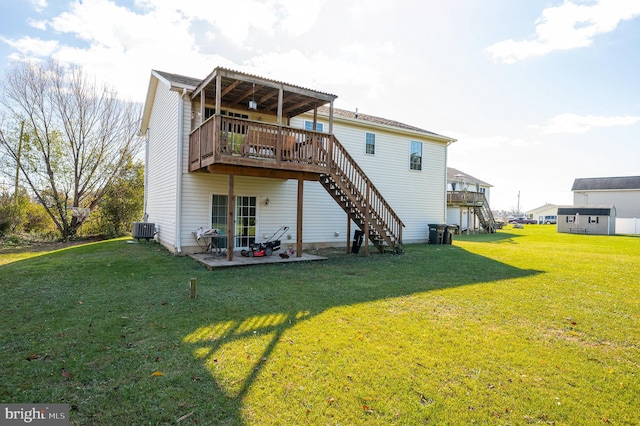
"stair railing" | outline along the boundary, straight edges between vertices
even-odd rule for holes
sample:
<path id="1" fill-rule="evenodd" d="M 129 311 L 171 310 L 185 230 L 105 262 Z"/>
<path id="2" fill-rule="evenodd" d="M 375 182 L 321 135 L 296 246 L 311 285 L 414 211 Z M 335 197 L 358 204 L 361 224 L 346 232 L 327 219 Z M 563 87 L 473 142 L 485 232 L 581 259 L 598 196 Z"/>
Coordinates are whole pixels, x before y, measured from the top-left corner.
<path id="1" fill-rule="evenodd" d="M 328 173 L 343 190 L 350 192 L 355 203 L 359 208 L 370 228 L 376 229 L 379 236 L 387 242 L 394 249 L 401 250 L 402 240 L 402 230 L 404 224 L 368 177 L 333 134 L 329 139 L 328 149 L 331 160 L 327 165 Z M 370 231 L 368 237 L 372 238 Z"/>

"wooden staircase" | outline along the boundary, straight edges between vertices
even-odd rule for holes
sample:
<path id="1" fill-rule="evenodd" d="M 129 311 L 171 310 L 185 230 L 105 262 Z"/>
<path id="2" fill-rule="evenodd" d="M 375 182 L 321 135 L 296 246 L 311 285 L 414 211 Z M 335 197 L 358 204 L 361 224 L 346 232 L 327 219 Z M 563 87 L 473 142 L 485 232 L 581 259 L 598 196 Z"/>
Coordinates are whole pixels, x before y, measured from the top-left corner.
<path id="1" fill-rule="evenodd" d="M 382 253 L 389 250 L 393 253 L 402 253 L 402 229 L 404 225 L 400 219 L 366 175 L 336 138 L 331 134 L 327 146 L 328 172 L 321 175 L 320 182 L 353 222 L 359 227 L 377 249 Z"/>
<path id="2" fill-rule="evenodd" d="M 497 225 L 485 194 L 481 192 L 472 192 L 464 190 L 466 191 L 447 191 L 447 206 L 465 208 L 472 208 L 483 230 L 488 233 L 496 233 Z M 462 222 L 462 215 L 460 219 Z"/>
<path id="3" fill-rule="evenodd" d="M 491 210 L 488 202 L 484 194 L 480 194 L 482 195 L 482 204 L 474 207 L 475 214 L 479 220 L 481 228 L 488 233 L 495 233 L 497 228 L 495 219 Z"/>

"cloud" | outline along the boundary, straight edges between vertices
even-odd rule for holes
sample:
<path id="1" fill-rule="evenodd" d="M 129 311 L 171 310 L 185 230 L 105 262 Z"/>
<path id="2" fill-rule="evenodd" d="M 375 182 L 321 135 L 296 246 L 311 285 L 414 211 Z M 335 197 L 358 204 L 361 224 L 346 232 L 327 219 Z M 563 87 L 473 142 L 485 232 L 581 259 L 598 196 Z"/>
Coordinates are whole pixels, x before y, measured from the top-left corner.
<path id="1" fill-rule="evenodd" d="M 17 54 L 12 55 L 12 58 L 24 58 L 33 56 L 38 57 L 45 57 L 55 52 L 59 45 L 57 41 L 53 40 L 44 40 L 27 36 L 16 40 L 7 39 L 3 37 L 0 37 L 0 41 L 1 41 L 7 44 L 17 51 Z"/>
<path id="2" fill-rule="evenodd" d="M 457 141 L 453 146 L 464 146 L 464 148 L 467 152 L 476 151 L 482 152 L 488 150 L 505 150 L 531 147 L 541 145 L 540 141 L 496 135 L 492 136 L 479 136 L 469 135 L 451 130 L 449 131 L 444 131 L 443 133 L 456 139 Z"/>
<path id="3" fill-rule="evenodd" d="M 290 37 L 299 36 L 309 30 L 319 15 L 322 4 L 319 0 L 309 0 L 303 4 L 295 0 L 242 0 L 219 2 L 196 0 L 177 3 L 173 0 L 134 0 L 132 7 L 124 7 L 111 0 L 72 1 L 66 10 L 47 20 L 30 20 L 29 25 L 43 31 L 41 38 L 25 37 L 14 39 L 0 38 L 15 51 L 9 56 L 13 60 L 40 60 L 51 57 L 65 64 L 79 64 L 90 74 L 116 87 L 121 96 L 143 101 L 151 69 L 163 70 L 195 77 L 205 77 L 217 65 L 236 69 L 247 68 L 255 74 L 254 66 L 271 65 L 274 70 L 290 68 L 300 72 L 326 67 L 329 58 L 319 55 L 309 55 L 304 52 L 285 51 L 272 55 L 260 51 L 259 44 L 275 47 L 281 33 Z M 34 5 L 45 8 L 46 0 L 33 0 Z M 294 57 L 298 63 L 276 63 Z M 300 81 L 299 77 L 290 81 Z"/>
<path id="4" fill-rule="evenodd" d="M 383 88 L 383 76 L 378 69 L 362 62 L 353 61 L 351 57 L 330 57 L 321 51 L 308 54 L 296 49 L 284 52 L 271 52 L 255 56 L 246 62 L 245 66 L 238 67 L 242 71 L 260 75 L 302 86 L 340 94 L 345 97 L 345 102 L 349 93 L 357 92 L 361 101 L 374 96 Z M 340 100 L 336 106 L 343 108 L 352 108 Z"/>
<path id="5" fill-rule="evenodd" d="M 48 5 L 48 4 L 47 0 L 31 0 L 31 2 L 34 8 L 37 12 L 40 12 L 44 10 Z"/>
<path id="6" fill-rule="evenodd" d="M 630 126 L 640 122 L 640 116 L 614 116 L 610 117 L 589 115 L 584 116 L 568 113 L 558 115 L 550 120 L 544 125 L 532 125 L 528 127 L 531 129 L 537 129 L 546 134 L 582 134 L 587 132 L 594 128 L 605 127 Z"/>
<path id="7" fill-rule="evenodd" d="M 209 24 L 216 30 L 211 32 L 214 39 L 216 34 L 238 47 L 251 50 L 250 41 L 256 32 L 271 37 L 278 31 L 297 37 L 308 31 L 314 24 L 319 14 L 321 7 L 321 0 L 307 0 L 303 2 L 296 0 L 274 0 L 266 2 L 259 0 L 240 0 L 217 2 L 206 0 L 193 0 L 181 2 L 177 6 L 175 0 L 141 0 L 137 3 L 142 7 L 169 15 L 177 13 L 191 23 L 201 21 Z"/>
<path id="8" fill-rule="evenodd" d="M 29 26 L 43 31 L 46 30 L 47 22 L 46 20 L 39 20 L 29 19 L 27 22 Z"/>
<path id="9" fill-rule="evenodd" d="M 486 48 L 487 52 L 491 54 L 494 59 L 510 64 L 532 57 L 540 57 L 557 50 L 565 50 L 590 46 L 597 35 L 613 31 L 621 21 L 633 19 L 640 16 L 640 0 L 599 0 L 592 4 L 581 4 L 568 0 L 561 5 L 544 9 L 540 18 L 536 19 L 536 34 L 529 40 L 516 41 L 509 39 L 494 44 Z"/>

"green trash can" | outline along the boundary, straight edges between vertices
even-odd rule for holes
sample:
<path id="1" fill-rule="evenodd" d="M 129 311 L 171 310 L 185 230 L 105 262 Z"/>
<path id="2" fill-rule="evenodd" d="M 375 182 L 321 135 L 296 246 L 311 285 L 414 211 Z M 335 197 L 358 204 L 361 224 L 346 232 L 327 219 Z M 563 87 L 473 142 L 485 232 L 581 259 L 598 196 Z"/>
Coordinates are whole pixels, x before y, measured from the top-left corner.
<path id="1" fill-rule="evenodd" d="M 443 244 L 444 234 L 446 225 L 440 224 L 429 224 L 429 233 L 428 244 Z"/>

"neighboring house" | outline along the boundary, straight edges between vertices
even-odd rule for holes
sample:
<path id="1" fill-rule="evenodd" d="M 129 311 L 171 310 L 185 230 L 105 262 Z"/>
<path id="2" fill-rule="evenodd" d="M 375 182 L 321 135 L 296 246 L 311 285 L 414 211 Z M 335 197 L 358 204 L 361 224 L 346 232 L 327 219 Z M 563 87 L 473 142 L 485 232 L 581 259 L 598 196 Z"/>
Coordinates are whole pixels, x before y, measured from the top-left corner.
<path id="1" fill-rule="evenodd" d="M 483 181 L 454 168 L 447 167 L 447 224 L 458 225 L 461 231 L 465 230 L 468 232 L 481 230 L 492 233 L 496 231 L 496 223 L 492 212 L 489 205 L 491 185 Z"/>
<path id="2" fill-rule="evenodd" d="M 199 227 L 217 229 L 223 237 L 223 246 L 239 250 L 265 240 L 282 226 L 290 227 L 282 238 L 284 247 L 296 249 L 298 257 L 305 248 L 329 246 L 349 246 L 353 232 L 361 229 L 368 244 L 380 250 L 401 251 L 402 244 L 428 241 L 428 223 L 444 223 L 446 213 L 446 162 L 448 146 L 454 139 L 397 122 L 333 108 L 335 95 L 222 68 L 215 68 L 209 76 L 199 79 L 153 70 L 151 74 L 140 132 L 146 136 L 145 215 L 158 227 L 157 240 L 175 254 L 191 253 L 201 250 L 194 236 Z M 233 250 L 227 250 L 227 259 L 233 259 Z"/>
<path id="3" fill-rule="evenodd" d="M 576 233 L 602 235 L 615 235 L 616 212 L 616 208 L 610 205 L 606 206 L 575 206 L 558 206 L 557 211 L 558 215 L 557 232 L 570 233 Z"/>
<path id="4" fill-rule="evenodd" d="M 572 189 L 573 195 L 573 204 L 585 206 L 602 205 L 611 205 L 615 206 L 616 214 L 617 218 L 640 218 L 640 176 L 631 176 L 627 177 L 580 178 L 574 180 Z"/>
<path id="5" fill-rule="evenodd" d="M 557 214 L 558 206 L 553 204 L 546 204 L 542 206 L 529 211 L 525 212 L 525 215 L 530 218 L 537 220 L 538 224 L 557 224 Z"/>

